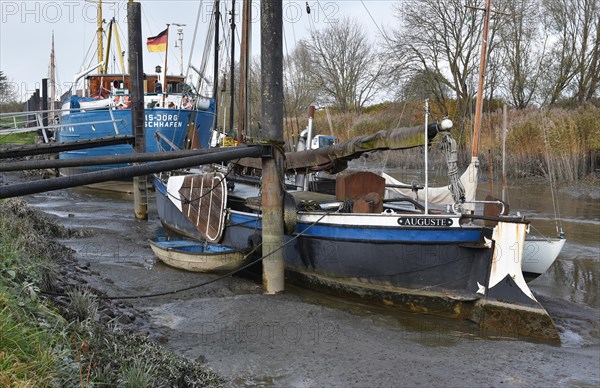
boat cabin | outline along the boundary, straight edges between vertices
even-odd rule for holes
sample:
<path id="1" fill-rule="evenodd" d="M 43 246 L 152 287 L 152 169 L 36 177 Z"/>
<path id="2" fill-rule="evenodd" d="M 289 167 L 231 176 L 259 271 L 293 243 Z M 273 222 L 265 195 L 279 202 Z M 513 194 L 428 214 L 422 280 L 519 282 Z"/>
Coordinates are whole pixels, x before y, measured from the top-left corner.
<path id="1" fill-rule="evenodd" d="M 130 86 L 130 76 L 121 74 L 97 74 L 95 75 L 90 75 L 86 77 L 87 83 L 87 91 L 88 96 L 105 98 L 110 95 L 123 94 L 129 94 Z M 144 94 L 160 93 L 175 94 L 183 92 L 183 88 L 184 76 L 167 75 L 167 81 L 166 85 L 161 85 L 157 87 L 158 75 L 148 75 L 144 74 Z"/>

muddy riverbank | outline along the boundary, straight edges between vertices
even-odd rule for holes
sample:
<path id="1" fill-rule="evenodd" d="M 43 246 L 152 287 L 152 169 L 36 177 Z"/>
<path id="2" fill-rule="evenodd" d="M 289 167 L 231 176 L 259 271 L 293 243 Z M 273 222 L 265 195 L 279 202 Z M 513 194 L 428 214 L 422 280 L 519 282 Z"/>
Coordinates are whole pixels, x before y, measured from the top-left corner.
<path id="1" fill-rule="evenodd" d="M 557 286 L 548 273 L 531 285 L 561 331 L 562 346 L 552 346 L 508 339 L 489 339 L 470 323 L 442 320 L 434 317 L 400 313 L 388 308 L 370 307 L 357 301 L 341 299 L 292 287 L 283 295 L 262 296 L 260 284 L 246 278 L 232 277 L 184 292 L 149 298 L 123 300 L 123 324 L 135 321 L 136 330 L 147 333 L 152 340 L 188 359 L 200 362 L 225 378 L 229 386 L 457 386 L 597 386 L 600 382 L 600 342 L 597 301 L 574 303 L 571 298 L 561 297 L 557 287 L 569 288 L 568 284 Z M 131 198 L 104 194 L 83 189 L 51 192 L 27 197 L 29 203 L 54 217 L 66 227 L 91 230 L 90 236 L 60 239 L 60 243 L 74 250 L 82 277 L 89 286 L 107 295 L 128 297 L 166 292 L 196 285 L 212 279 L 214 275 L 188 273 L 170 268 L 156 260 L 146 241 L 163 232 L 151 201 L 149 222 L 134 221 Z M 587 272 L 598 275 L 597 262 L 587 263 L 593 267 Z M 569 258 L 564 261 L 566 267 L 573 266 L 573 259 Z M 582 249 L 596 252 L 595 247 L 587 245 Z"/>

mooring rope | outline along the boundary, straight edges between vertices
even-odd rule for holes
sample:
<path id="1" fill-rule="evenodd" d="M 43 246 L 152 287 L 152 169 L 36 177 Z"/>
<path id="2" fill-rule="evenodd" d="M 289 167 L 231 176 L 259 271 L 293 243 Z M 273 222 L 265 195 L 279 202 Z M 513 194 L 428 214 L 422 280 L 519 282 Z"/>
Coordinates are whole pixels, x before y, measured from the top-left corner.
<path id="1" fill-rule="evenodd" d="M 302 231 L 298 233 L 289 240 L 271 252 L 252 261 L 237 269 L 231 271 L 215 278 L 198 284 L 179 289 L 157 293 L 138 295 L 108 296 L 96 296 L 102 300 L 117 300 L 140 299 L 176 294 L 198 288 L 218 281 L 231 276 L 263 260 L 277 252 L 306 233 L 307 231 L 318 223 L 329 214 L 339 211 L 339 208 L 331 211 L 327 211 L 315 221 L 309 225 Z M 64 293 L 56 293 L 48 291 L 40 291 L 43 295 L 69 297 L 69 295 Z M 244 260 L 251 256 L 255 252 L 264 244 L 261 242 L 245 255 Z"/>

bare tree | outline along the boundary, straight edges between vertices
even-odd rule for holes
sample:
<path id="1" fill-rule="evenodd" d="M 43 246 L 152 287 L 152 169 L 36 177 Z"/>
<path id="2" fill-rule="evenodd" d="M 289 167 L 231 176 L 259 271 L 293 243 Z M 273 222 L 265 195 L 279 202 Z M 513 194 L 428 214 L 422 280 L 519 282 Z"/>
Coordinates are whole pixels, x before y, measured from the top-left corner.
<path id="1" fill-rule="evenodd" d="M 284 87 L 284 93 L 286 114 L 290 116 L 298 116 L 304 114 L 308 111 L 309 106 L 315 103 L 317 98 L 317 92 L 311 80 L 311 56 L 307 42 L 300 40 L 294 50 L 285 60 Z"/>
<path id="2" fill-rule="evenodd" d="M 544 0 L 544 8 L 547 15 L 546 23 L 553 36 L 555 42 L 552 47 L 547 66 L 546 86 L 547 96 L 546 103 L 555 104 L 569 89 L 573 90 L 573 95 L 576 101 L 581 102 L 592 97 L 597 91 L 600 67 L 599 62 L 599 38 L 598 34 L 599 14 L 598 0 Z"/>
<path id="3" fill-rule="evenodd" d="M 404 99 L 410 99 L 423 100 L 428 98 L 434 100 L 438 105 L 443 106 L 445 101 L 452 97 L 452 92 L 444 80 L 444 76 L 438 73 L 434 73 L 427 70 L 415 71 L 407 80 L 402 80 L 399 98 Z"/>
<path id="4" fill-rule="evenodd" d="M 600 33 L 599 29 L 600 25 L 600 14 L 598 0 L 582 0 L 577 3 L 580 24 L 579 35 L 579 39 L 580 45 L 577 60 L 578 69 L 576 77 L 577 82 L 576 97 L 576 102 L 581 103 L 592 98 L 597 91 L 598 83 L 600 76 Z"/>
<path id="5" fill-rule="evenodd" d="M 412 0 L 399 3 L 396 7 L 397 16 L 400 26 L 387 37 L 392 46 L 390 51 L 395 61 L 395 73 L 401 77 L 408 77 L 421 72 L 439 75 L 430 79 L 439 84 L 431 89 L 441 110 L 447 114 L 452 114 L 454 120 L 460 122 L 463 116 L 469 113 L 468 106 L 473 94 L 478 65 L 482 18 L 466 7 L 464 0 L 451 0 L 444 2 L 433 0 Z M 456 97 L 457 105 L 455 112 L 448 112 L 447 97 Z M 445 85 L 455 96 L 447 96 L 442 93 Z M 476 1 L 468 0 L 467 5 L 478 6 Z"/>
<path id="6" fill-rule="evenodd" d="M 344 18 L 331 25 L 326 29 L 321 31 L 312 31 L 308 47 L 312 60 L 312 78 L 314 85 L 318 86 L 323 102 L 332 103 L 343 112 L 355 111 L 360 112 L 366 103 L 374 97 L 377 91 L 378 83 L 384 75 L 385 63 L 365 34 L 364 29 L 353 19 Z"/>
<path id="7" fill-rule="evenodd" d="M 539 22 L 541 17 L 538 2 L 534 0 L 511 0 L 510 15 L 502 16 L 507 22 L 500 31 L 500 44 L 503 57 L 503 66 L 505 70 L 505 86 L 508 98 L 517 109 L 524 109 L 532 102 L 538 91 L 540 78 L 543 74 L 543 61 L 546 45 L 545 35 Z"/>

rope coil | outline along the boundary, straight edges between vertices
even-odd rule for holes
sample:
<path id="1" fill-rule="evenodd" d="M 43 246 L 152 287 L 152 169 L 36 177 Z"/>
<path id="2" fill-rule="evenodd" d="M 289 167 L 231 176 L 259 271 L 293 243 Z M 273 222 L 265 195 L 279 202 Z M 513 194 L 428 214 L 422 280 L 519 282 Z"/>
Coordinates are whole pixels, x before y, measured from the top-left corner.
<path id="1" fill-rule="evenodd" d="M 465 203 L 465 188 L 460 180 L 458 164 L 458 148 L 456 142 L 449 133 L 445 132 L 441 141 L 442 151 L 446 159 L 448 170 L 448 174 L 449 184 L 448 188 L 452 194 L 455 203 Z"/>

